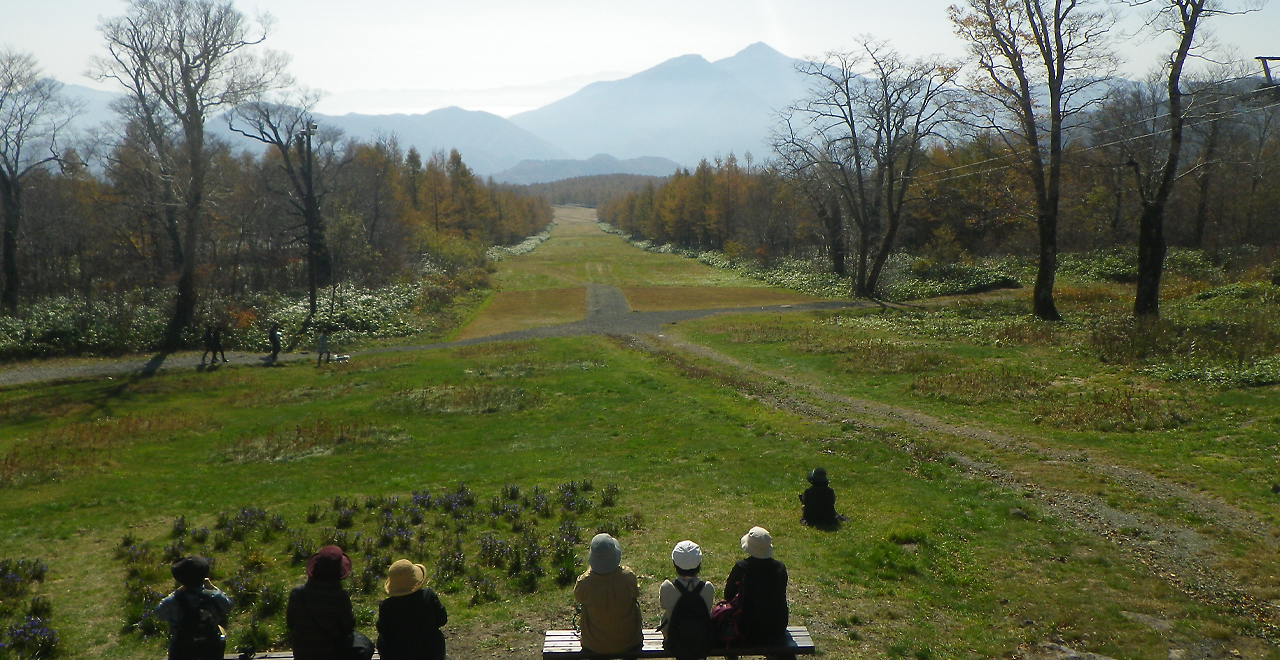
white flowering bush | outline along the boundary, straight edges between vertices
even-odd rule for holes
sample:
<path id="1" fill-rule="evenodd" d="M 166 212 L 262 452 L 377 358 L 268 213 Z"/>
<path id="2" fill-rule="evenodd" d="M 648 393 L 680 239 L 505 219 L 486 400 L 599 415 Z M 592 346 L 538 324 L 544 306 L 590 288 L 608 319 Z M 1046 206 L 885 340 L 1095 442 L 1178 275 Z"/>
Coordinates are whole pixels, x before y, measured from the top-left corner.
<path id="1" fill-rule="evenodd" d="M 918 272 L 912 266 L 920 261 L 904 253 L 896 253 L 889 258 L 881 274 L 880 295 L 887 300 L 904 300 L 987 291 L 1000 288 L 1016 288 L 1021 286 L 1018 262 L 1010 259 L 989 259 L 970 265 L 951 264 L 923 269 Z M 608 223 L 600 222 L 601 231 L 622 236 L 632 246 L 654 253 L 675 254 L 694 259 L 713 267 L 817 297 L 841 298 L 850 296 L 853 289 L 852 276 L 840 276 L 830 272 L 830 263 L 824 258 L 780 258 L 766 266 L 750 259 L 732 259 L 720 251 L 702 251 L 683 248 L 669 243 L 661 245 L 647 239 L 637 240 Z"/>
<path id="2" fill-rule="evenodd" d="M 529 253 L 550 238 L 550 229 L 556 223 L 552 223 L 547 229 L 535 235 L 528 237 L 520 243 L 513 246 L 491 246 L 486 251 L 486 257 L 491 261 L 500 261 L 504 259 Z"/>

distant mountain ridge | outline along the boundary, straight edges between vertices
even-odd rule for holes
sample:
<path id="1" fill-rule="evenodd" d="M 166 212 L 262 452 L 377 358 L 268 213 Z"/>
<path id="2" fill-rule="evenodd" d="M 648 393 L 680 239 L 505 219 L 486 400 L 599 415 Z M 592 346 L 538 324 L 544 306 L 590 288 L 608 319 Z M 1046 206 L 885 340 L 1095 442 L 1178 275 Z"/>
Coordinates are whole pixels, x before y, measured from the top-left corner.
<path id="1" fill-rule="evenodd" d="M 343 129 L 349 136 L 367 141 L 394 134 L 403 150 L 414 147 L 425 154 L 438 150 L 458 149 L 465 161 L 478 174 L 512 182 L 540 182 L 587 175 L 618 173 L 668 176 L 679 166 L 694 166 L 700 159 L 750 152 L 762 155 L 769 152 L 768 137 L 776 111 L 802 97 L 806 90 L 806 78 L 795 70 L 796 61 L 761 43 L 756 43 L 729 57 L 711 63 L 699 55 L 682 55 L 624 79 L 592 83 L 557 101 L 507 119 L 491 113 L 448 107 L 421 114 L 360 115 L 316 115 L 321 123 Z M 65 93 L 85 101 L 85 111 L 75 124 L 82 129 L 95 128 L 116 118 L 109 105 L 119 94 L 68 84 Z M 229 141 L 237 149 L 259 150 L 261 146 L 227 130 L 222 118 L 209 118 L 209 134 Z"/>
<path id="2" fill-rule="evenodd" d="M 662 177 L 669 176 L 680 168 L 680 164 L 665 158 L 651 156 L 620 160 L 607 154 L 598 154 L 586 160 L 523 160 L 515 166 L 492 175 L 495 180 L 503 183 L 526 184 L 545 183 L 586 176 L 613 174 L 627 174 Z"/>

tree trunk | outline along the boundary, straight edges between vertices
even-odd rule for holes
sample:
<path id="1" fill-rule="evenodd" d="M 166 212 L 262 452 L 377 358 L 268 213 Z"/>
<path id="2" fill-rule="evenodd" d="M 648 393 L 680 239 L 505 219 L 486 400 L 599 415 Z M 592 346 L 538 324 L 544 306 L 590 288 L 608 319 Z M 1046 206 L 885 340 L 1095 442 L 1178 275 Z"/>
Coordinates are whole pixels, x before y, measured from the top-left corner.
<path id="1" fill-rule="evenodd" d="M 192 324 L 197 306 L 197 290 L 195 279 L 196 246 L 199 238 L 200 218 L 206 169 L 203 154 L 203 120 L 186 122 L 186 135 L 190 172 L 190 181 L 185 200 L 184 227 L 182 244 L 184 260 L 178 284 L 174 310 L 167 332 L 166 345 L 171 351 L 182 346 L 182 332 Z"/>
<path id="2" fill-rule="evenodd" d="M 1164 259 L 1166 254 L 1166 245 L 1163 233 L 1163 205 L 1158 204 L 1144 204 L 1139 224 L 1138 275 L 1134 309 L 1135 316 L 1159 317 L 1159 291 Z"/>
<path id="3" fill-rule="evenodd" d="M 21 220 L 22 212 L 20 183 L 6 174 L 0 174 L 0 203 L 3 207 L 2 253 L 4 282 L 3 289 L 0 293 L 0 303 L 7 312 L 12 313 L 17 310 L 19 283 L 19 272 L 16 261 L 17 236 Z"/>
<path id="4" fill-rule="evenodd" d="M 1043 320 L 1057 321 L 1062 319 L 1055 305 L 1053 293 L 1056 274 L 1057 242 L 1056 216 L 1042 211 L 1038 220 L 1039 236 L 1039 248 L 1038 269 L 1033 291 L 1033 314 Z"/>

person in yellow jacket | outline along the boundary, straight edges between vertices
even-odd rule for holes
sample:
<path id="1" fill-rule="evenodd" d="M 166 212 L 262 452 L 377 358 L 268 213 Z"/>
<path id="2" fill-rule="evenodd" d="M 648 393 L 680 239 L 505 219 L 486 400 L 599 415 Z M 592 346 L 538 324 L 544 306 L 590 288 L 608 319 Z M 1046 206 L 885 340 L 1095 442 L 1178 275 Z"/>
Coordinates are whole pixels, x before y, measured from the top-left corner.
<path id="1" fill-rule="evenodd" d="M 589 568 L 577 580 L 574 591 L 575 601 L 581 605 L 581 645 L 583 649 L 602 654 L 619 653 L 639 648 L 643 643 L 642 620 L 638 602 L 639 592 L 637 579 L 632 569 L 620 565 L 622 552 L 619 542 L 608 534 L 598 534 L 591 541 L 588 559 Z"/>

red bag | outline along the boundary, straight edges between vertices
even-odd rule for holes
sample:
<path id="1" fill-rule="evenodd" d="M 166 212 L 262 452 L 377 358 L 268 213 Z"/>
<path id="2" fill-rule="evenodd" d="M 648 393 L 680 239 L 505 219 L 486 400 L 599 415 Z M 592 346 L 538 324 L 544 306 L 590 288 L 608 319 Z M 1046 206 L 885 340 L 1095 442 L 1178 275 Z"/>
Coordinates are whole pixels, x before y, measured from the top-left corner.
<path id="1" fill-rule="evenodd" d="M 739 626 L 741 616 L 742 598 L 742 589 L 730 600 L 721 600 L 714 605 L 711 611 L 712 624 L 720 641 L 727 646 L 741 639 L 742 635 Z"/>

